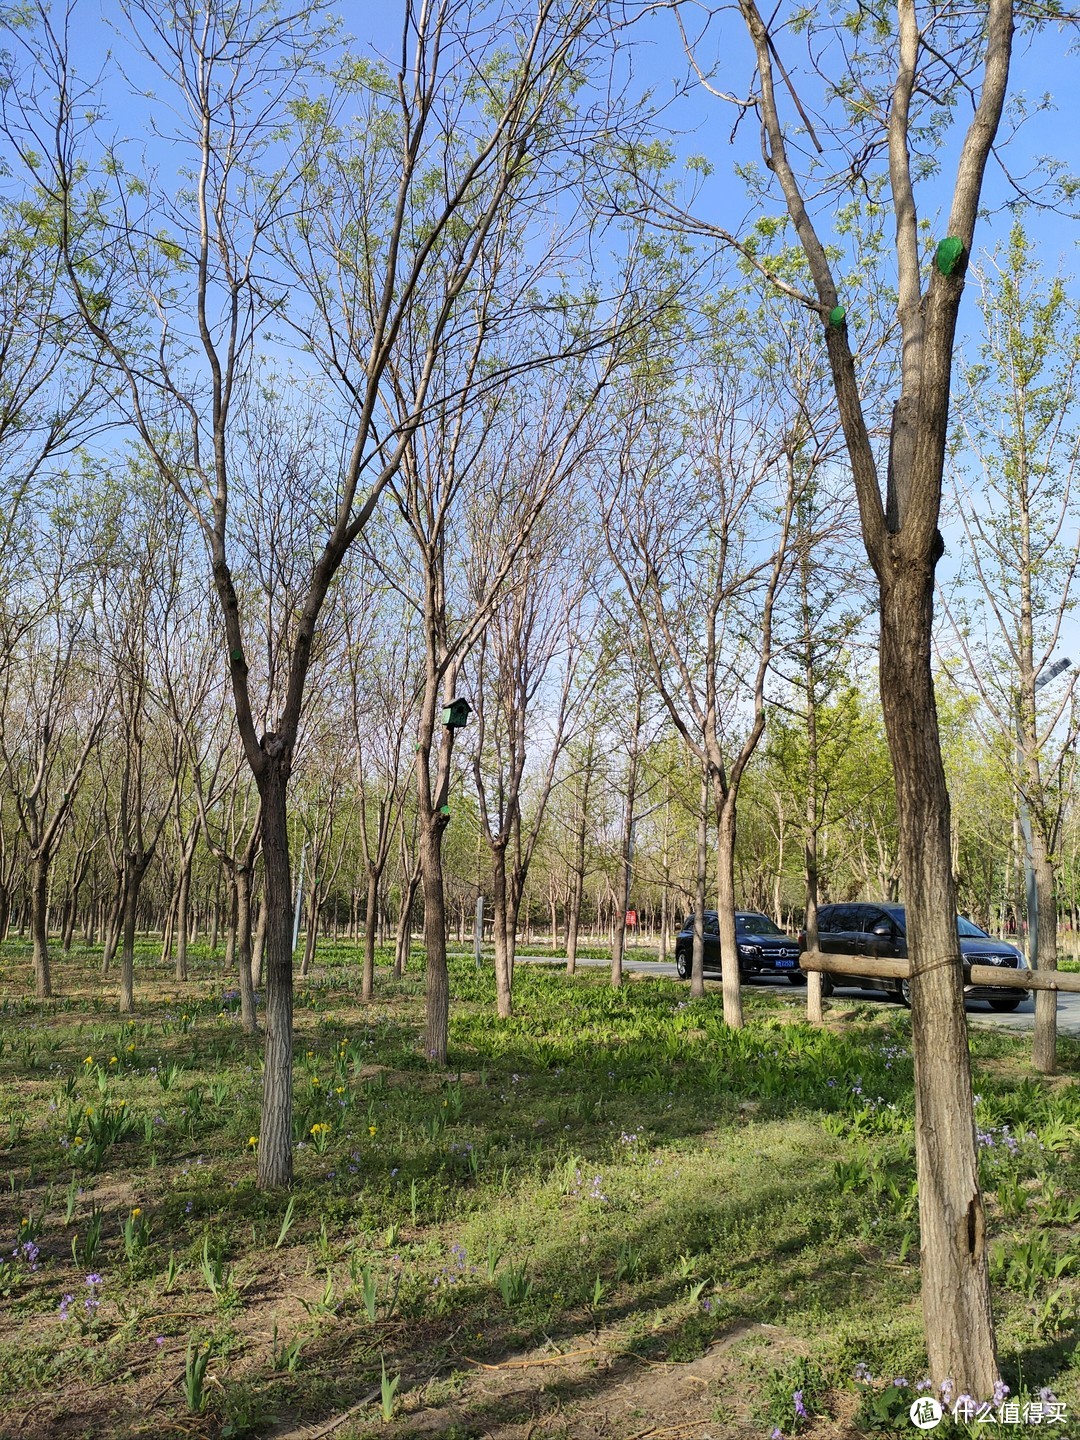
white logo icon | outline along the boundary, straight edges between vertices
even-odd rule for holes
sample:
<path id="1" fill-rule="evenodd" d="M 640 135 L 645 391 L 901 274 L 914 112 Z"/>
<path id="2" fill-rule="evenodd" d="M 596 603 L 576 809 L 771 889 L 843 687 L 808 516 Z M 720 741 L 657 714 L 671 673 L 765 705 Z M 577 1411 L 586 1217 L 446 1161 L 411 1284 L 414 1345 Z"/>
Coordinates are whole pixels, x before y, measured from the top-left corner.
<path id="1" fill-rule="evenodd" d="M 936 1399 L 930 1396 L 924 1396 L 915 1400 L 910 1407 L 909 1414 L 912 1423 L 918 1428 L 924 1430 L 932 1429 L 938 1425 L 942 1418 L 943 1412 L 942 1406 Z"/>

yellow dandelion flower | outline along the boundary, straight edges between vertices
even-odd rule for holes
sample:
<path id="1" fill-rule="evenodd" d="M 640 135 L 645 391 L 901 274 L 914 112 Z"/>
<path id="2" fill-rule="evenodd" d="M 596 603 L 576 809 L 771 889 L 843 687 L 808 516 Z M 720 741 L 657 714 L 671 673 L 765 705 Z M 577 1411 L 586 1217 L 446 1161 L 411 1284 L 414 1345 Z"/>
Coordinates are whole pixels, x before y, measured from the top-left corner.
<path id="1" fill-rule="evenodd" d="M 258 1136 L 251 1136 L 247 1143 L 249 1148 L 253 1148 L 257 1147 L 258 1141 Z"/>
<path id="2" fill-rule="evenodd" d="M 77 1135 L 74 1139 L 74 1145 L 83 1145 L 83 1137 Z"/>
<path id="3" fill-rule="evenodd" d="M 369 1136 L 374 1137 L 377 1132 L 377 1126 L 373 1124 L 368 1127 L 369 1132 Z"/>
<path id="4" fill-rule="evenodd" d="M 94 1113 L 93 1107 L 86 1107 L 85 1111 L 85 1115 L 88 1117 L 92 1116 Z"/>
<path id="5" fill-rule="evenodd" d="M 117 1057 L 114 1055 L 109 1058 L 109 1065 L 117 1065 L 118 1061 Z"/>
<path id="6" fill-rule="evenodd" d="M 127 1047 L 127 1053 L 134 1052 L 136 1047 L 133 1041 Z"/>
<path id="7" fill-rule="evenodd" d="M 314 1086 L 319 1086 L 321 1082 L 318 1076 L 313 1076 L 311 1079 L 311 1084 Z"/>
<path id="8" fill-rule="evenodd" d="M 142 1208 L 137 1206 L 132 1209 L 131 1214 L 132 1218 L 135 1219 L 142 1215 Z"/>
<path id="9" fill-rule="evenodd" d="M 88 1066 L 93 1064 L 93 1055 L 89 1055 L 83 1060 L 84 1065 L 88 1065 Z"/>

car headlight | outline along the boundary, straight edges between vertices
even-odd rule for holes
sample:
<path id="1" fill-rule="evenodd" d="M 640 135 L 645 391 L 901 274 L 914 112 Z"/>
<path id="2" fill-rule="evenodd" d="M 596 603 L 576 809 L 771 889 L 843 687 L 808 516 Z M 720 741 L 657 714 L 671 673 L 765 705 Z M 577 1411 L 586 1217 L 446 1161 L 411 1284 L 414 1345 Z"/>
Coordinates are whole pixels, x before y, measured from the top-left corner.
<path id="1" fill-rule="evenodd" d="M 761 952 L 760 946 L 749 944 L 738 944 L 737 947 L 739 955 L 750 956 L 758 956 Z"/>

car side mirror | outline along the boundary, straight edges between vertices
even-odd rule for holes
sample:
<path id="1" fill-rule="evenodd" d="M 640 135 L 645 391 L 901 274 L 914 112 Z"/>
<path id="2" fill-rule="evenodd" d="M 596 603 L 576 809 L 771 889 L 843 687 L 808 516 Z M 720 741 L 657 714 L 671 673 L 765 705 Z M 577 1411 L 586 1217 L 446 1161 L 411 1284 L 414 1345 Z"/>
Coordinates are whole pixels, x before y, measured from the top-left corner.
<path id="1" fill-rule="evenodd" d="M 875 936 L 885 938 L 890 938 L 894 934 L 893 929 L 890 925 L 882 923 L 875 926 L 871 933 Z"/>

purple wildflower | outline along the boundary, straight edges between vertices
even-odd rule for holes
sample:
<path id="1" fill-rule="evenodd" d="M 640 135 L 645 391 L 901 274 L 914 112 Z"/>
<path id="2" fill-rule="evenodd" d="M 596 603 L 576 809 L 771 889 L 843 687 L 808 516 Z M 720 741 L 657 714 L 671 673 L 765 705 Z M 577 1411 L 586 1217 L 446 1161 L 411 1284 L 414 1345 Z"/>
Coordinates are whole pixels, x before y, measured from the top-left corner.
<path id="1" fill-rule="evenodd" d="M 797 1419 L 808 1419 L 808 1413 L 803 1403 L 803 1392 L 797 1389 L 793 1394 L 794 1411 Z"/>

